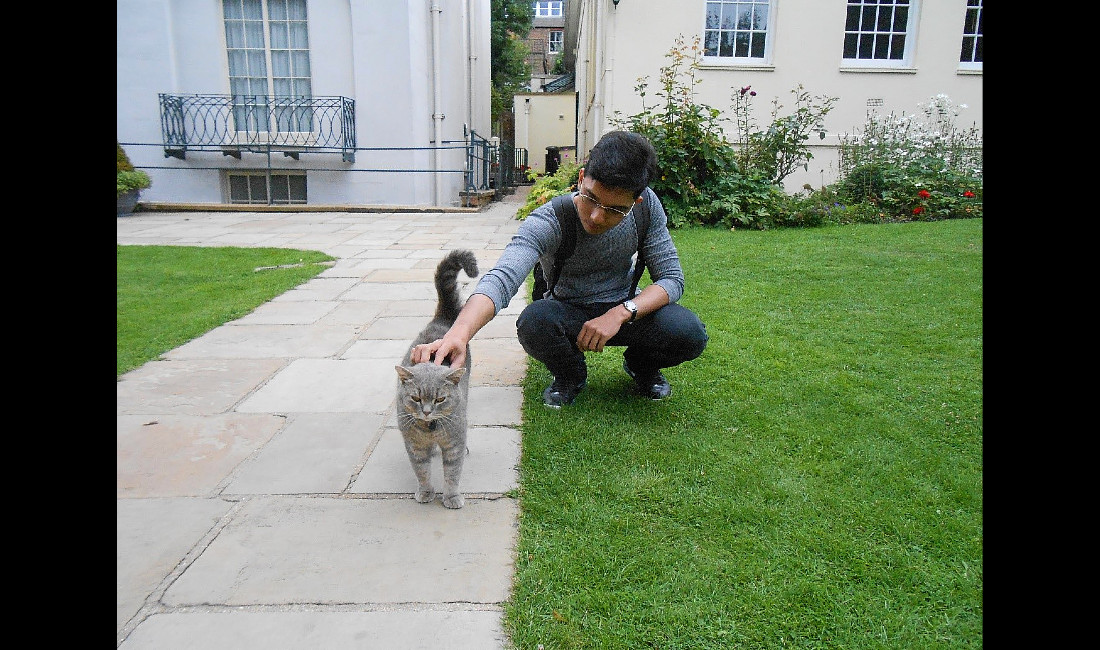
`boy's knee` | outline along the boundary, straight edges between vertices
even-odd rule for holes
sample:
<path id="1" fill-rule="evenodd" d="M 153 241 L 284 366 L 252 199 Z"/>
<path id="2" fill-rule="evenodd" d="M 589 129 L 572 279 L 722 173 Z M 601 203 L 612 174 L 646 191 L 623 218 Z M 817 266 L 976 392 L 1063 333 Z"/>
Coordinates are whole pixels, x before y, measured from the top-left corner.
<path id="1" fill-rule="evenodd" d="M 697 333 L 691 340 L 689 347 L 690 360 L 699 357 L 705 349 L 709 340 L 709 336 L 706 331 L 705 324 L 704 326 L 700 321 Z"/>
<path id="2" fill-rule="evenodd" d="M 693 360 L 702 354 L 709 340 L 705 325 L 691 310 L 685 310 L 678 324 L 676 337 L 685 360 Z"/>
<path id="3" fill-rule="evenodd" d="M 521 343 L 545 340 L 550 337 L 554 337 L 561 330 L 562 316 L 560 309 L 555 309 L 550 300 L 539 300 L 529 304 L 520 314 L 516 321 L 517 333 Z"/>

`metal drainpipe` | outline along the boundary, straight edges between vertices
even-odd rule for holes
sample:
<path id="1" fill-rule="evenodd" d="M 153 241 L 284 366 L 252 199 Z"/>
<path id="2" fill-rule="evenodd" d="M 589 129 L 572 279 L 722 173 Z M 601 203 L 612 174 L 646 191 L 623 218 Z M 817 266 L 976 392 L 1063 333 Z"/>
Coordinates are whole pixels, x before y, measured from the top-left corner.
<path id="1" fill-rule="evenodd" d="M 593 137 L 597 142 L 603 134 L 605 129 L 603 121 L 604 113 L 604 106 L 603 102 L 605 85 L 604 76 L 605 59 L 604 52 L 604 8 L 602 4 L 597 4 L 595 12 L 596 28 L 595 40 L 596 44 L 596 63 L 594 67 L 597 76 L 596 83 L 596 93 L 593 108 L 594 117 L 593 121 L 595 133 Z"/>
<path id="2" fill-rule="evenodd" d="M 612 11 L 604 12 L 604 19 L 611 22 L 605 26 L 604 35 L 606 41 L 603 45 L 605 50 L 604 58 L 603 91 L 604 102 L 603 109 L 605 114 L 614 114 L 615 101 L 614 96 L 614 60 L 617 14 L 617 1 Z M 606 131 L 610 127 L 604 127 Z"/>
<path id="3" fill-rule="evenodd" d="M 432 56 L 433 74 L 433 113 L 434 141 L 436 148 L 434 164 L 435 168 L 434 203 L 437 207 L 441 205 L 442 176 L 441 172 L 442 164 L 442 121 L 445 117 L 441 111 L 441 66 L 439 24 L 439 18 L 442 10 L 436 0 L 430 0 L 431 22 L 433 50 Z"/>
<path id="4" fill-rule="evenodd" d="M 474 50 L 473 43 L 472 24 L 473 20 L 472 13 L 471 0 L 466 0 L 465 7 L 465 46 L 467 58 L 466 61 L 466 86 L 467 110 L 466 123 L 470 125 L 474 125 L 473 85 L 474 75 L 474 65 L 478 57 Z"/>

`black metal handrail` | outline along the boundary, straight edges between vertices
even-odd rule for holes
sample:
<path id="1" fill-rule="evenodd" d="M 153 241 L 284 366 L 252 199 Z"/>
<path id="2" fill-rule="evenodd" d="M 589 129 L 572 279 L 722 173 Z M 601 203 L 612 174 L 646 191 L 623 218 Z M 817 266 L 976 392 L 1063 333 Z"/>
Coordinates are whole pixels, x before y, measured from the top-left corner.
<path id="1" fill-rule="evenodd" d="M 497 189 L 514 185 L 515 163 L 515 149 L 510 141 L 501 141 L 498 146 L 491 151 L 490 165 L 492 186 Z"/>
<path id="2" fill-rule="evenodd" d="M 491 160 L 495 147 L 487 140 L 471 129 L 468 133 L 467 145 L 465 189 L 466 192 L 476 192 L 480 190 L 486 190 L 490 188 L 490 168 Z"/>
<path id="3" fill-rule="evenodd" d="M 187 151 L 217 151 L 239 158 L 241 151 L 266 153 L 272 150 L 280 150 L 293 157 L 302 152 L 341 152 L 344 162 L 354 162 L 356 146 L 354 100 L 340 96 L 316 97 L 294 97 L 255 95 L 171 94 L 159 93 L 164 155 L 184 159 Z"/>
<path id="4" fill-rule="evenodd" d="M 504 140 L 487 140 L 471 130 L 467 132 L 466 144 L 467 148 L 466 162 L 465 191 L 470 193 L 491 189 L 498 189 L 514 186 L 526 181 L 526 172 L 528 168 L 528 150 L 521 148 L 515 148 L 512 142 Z"/>

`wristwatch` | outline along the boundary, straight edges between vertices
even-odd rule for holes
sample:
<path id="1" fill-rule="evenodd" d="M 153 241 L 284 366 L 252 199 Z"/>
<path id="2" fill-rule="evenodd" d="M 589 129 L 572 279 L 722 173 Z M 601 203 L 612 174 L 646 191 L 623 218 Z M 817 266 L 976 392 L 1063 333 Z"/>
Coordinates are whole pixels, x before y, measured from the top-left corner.
<path id="1" fill-rule="evenodd" d="M 622 304 L 631 314 L 630 318 L 627 322 L 628 325 L 634 322 L 637 316 L 638 312 L 638 308 L 636 304 L 631 300 L 625 300 Z"/>

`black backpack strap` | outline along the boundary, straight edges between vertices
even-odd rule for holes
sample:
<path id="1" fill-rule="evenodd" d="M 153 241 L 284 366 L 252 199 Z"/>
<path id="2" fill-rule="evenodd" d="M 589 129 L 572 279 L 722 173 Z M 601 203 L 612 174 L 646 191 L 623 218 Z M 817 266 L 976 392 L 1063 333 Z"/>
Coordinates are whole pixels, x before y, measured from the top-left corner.
<path id="1" fill-rule="evenodd" d="M 548 278 L 543 279 L 545 275 L 539 272 L 542 263 L 536 264 L 535 285 L 533 299 L 539 299 L 547 295 L 551 295 L 558 279 L 564 262 L 573 254 L 576 244 L 576 229 L 579 218 L 572 200 L 572 192 L 553 197 L 552 203 L 562 234 L 562 239 L 554 259 L 554 265 Z M 651 217 L 645 198 L 634 207 L 634 216 L 638 239 L 638 253 L 634 269 L 631 293 L 628 297 L 632 298 L 637 292 L 637 288 L 645 269 L 644 247 Z"/>
<path id="2" fill-rule="evenodd" d="M 645 190 L 642 191 L 643 200 L 635 206 L 634 213 L 634 217 L 638 235 L 638 252 L 634 267 L 632 287 L 628 298 L 633 298 L 637 293 L 637 288 L 645 269 L 644 247 L 651 217 L 645 198 Z"/>
<path id="3" fill-rule="evenodd" d="M 572 200 L 572 192 L 553 197 L 552 204 L 559 223 L 562 235 L 562 239 L 558 249 L 555 254 L 554 265 L 546 282 L 547 290 L 551 295 L 559 277 L 564 261 L 573 254 L 576 244 L 576 229 L 579 218 Z"/>

